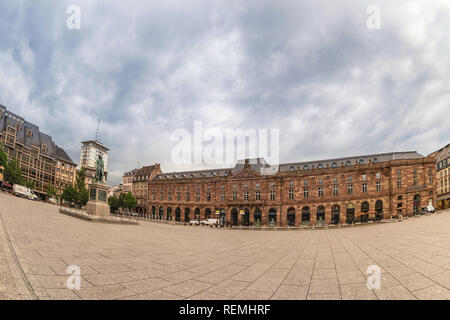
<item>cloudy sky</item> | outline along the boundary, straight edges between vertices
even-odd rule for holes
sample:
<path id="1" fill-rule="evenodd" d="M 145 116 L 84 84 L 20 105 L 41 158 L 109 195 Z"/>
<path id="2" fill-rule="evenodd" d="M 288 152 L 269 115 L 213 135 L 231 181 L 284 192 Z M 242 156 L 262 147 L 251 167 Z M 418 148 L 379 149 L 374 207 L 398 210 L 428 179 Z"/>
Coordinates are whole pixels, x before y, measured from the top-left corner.
<path id="1" fill-rule="evenodd" d="M 95 138 L 97 122 L 101 117 L 99 140 L 110 148 L 109 184 L 119 183 L 123 172 L 144 164 L 161 163 L 163 170 L 195 169 L 199 166 L 178 167 L 171 160 L 171 151 L 176 144 L 170 138 L 175 129 L 193 130 L 194 121 L 202 121 L 205 127 L 219 130 L 240 128 L 279 129 L 281 163 L 380 152 L 416 150 L 426 155 L 450 142 L 450 4 L 449 0 L 433 1 L 355 1 L 191 0 L 176 1 L 62 0 L 0 0 L 0 104 L 38 125 L 69 153 L 75 162 L 79 161 L 80 141 Z M 81 8 L 81 29 L 67 29 L 67 8 L 73 4 Z M 369 29 L 367 7 L 376 4 L 380 10 L 381 29 Z"/>

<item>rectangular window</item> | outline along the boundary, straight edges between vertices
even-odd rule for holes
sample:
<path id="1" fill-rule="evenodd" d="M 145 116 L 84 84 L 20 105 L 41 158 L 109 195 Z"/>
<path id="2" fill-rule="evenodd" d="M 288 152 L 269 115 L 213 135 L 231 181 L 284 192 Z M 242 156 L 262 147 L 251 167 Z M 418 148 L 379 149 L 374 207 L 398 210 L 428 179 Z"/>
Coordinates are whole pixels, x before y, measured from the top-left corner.
<path id="1" fill-rule="evenodd" d="M 257 200 L 261 200 L 261 195 L 260 191 L 256 191 L 255 195 L 255 199 Z"/>
<path id="2" fill-rule="evenodd" d="M 177 194 L 176 197 L 177 197 L 177 201 L 180 201 L 181 199 L 181 192 L 178 191 L 176 194 Z"/>
<path id="3" fill-rule="evenodd" d="M 366 181 L 367 180 L 367 176 L 368 175 L 364 174 L 362 176 L 362 181 Z"/>
<path id="4" fill-rule="evenodd" d="M 248 192 L 244 192 L 243 197 L 244 197 L 244 201 L 248 201 L 249 195 L 249 193 Z"/>
<path id="5" fill-rule="evenodd" d="M 309 182 L 308 184 L 308 180 L 304 180 L 304 186 L 308 186 Z"/>
<path id="6" fill-rule="evenodd" d="M 198 191 L 196 194 L 196 201 L 199 202 L 200 200 L 200 194 Z"/>
<path id="7" fill-rule="evenodd" d="M 318 196 L 319 198 L 323 198 L 324 194 L 323 187 L 319 187 L 318 190 Z"/>
<path id="8" fill-rule="evenodd" d="M 272 200 L 272 201 L 276 199 L 275 192 L 276 191 L 272 190 L 270 192 L 270 200 Z"/>
<path id="9" fill-rule="evenodd" d="M 380 172 L 377 172 L 376 175 L 376 179 L 380 179 L 381 177 L 381 176 Z"/>
<path id="10" fill-rule="evenodd" d="M 351 183 L 352 183 L 352 176 L 349 176 L 348 178 L 348 182 Z"/>
<path id="11" fill-rule="evenodd" d="M 318 179 L 318 184 L 321 185 L 323 184 L 323 179 L 321 178 Z"/>
<path id="12" fill-rule="evenodd" d="M 221 196 L 221 202 L 225 202 L 225 192 L 222 192 L 220 198 Z"/>
<path id="13" fill-rule="evenodd" d="M 304 188 L 303 191 L 303 195 L 304 199 L 308 199 L 309 197 L 309 188 Z"/>
<path id="14" fill-rule="evenodd" d="M 381 191 L 381 183 L 382 182 L 378 181 L 376 183 L 376 191 L 379 192 Z"/>
<path id="15" fill-rule="evenodd" d="M 211 201 L 211 194 L 212 193 L 208 192 L 206 194 L 206 201 L 209 202 Z"/>
<path id="16" fill-rule="evenodd" d="M 237 201 L 237 192 L 233 192 L 232 195 L 232 199 L 233 201 Z"/>
<path id="17" fill-rule="evenodd" d="M 367 183 L 362 183 L 362 193 L 367 193 Z"/>
<path id="18" fill-rule="evenodd" d="M 400 189 L 402 188 L 402 179 L 403 178 L 399 177 L 397 179 L 397 188 Z"/>
<path id="19" fill-rule="evenodd" d="M 416 186 L 418 185 L 418 178 L 419 177 L 415 176 L 413 178 L 413 185 Z"/>
<path id="20" fill-rule="evenodd" d="M 338 186 L 333 186 L 333 196 L 338 196 Z"/>
<path id="21" fill-rule="evenodd" d="M 351 195 L 353 194 L 353 185 L 352 184 L 348 184 L 347 189 L 348 194 Z"/>
<path id="22" fill-rule="evenodd" d="M 186 201 L 190 201 L 190 192 L 186 192 Z"/>
<path id="23" fill-rule="evenodd" d="M 292 200 L 294 199 L 294 190 L 290 189 L 288 195 L 289 195 L 289 199 Z"/>

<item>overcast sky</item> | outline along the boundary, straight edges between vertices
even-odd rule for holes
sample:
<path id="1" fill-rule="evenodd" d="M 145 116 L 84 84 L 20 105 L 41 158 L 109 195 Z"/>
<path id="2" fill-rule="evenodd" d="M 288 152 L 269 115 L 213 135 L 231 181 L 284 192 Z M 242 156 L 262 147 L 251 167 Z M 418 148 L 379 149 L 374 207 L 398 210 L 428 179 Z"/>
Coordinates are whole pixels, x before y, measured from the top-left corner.
<path id="1" fill-rule="evenodd" d="M 101 118 L 99 140 L 111 149 L 109 163 L 109 185 L 120 183 L 123 172 L 144 164 L 161 163 L 163 171 L 181 170 L 171 162 L 171 150 L 176 143 L 170 140 L 173 130 L 183 128 L 192 131 L 196 120 L 211 128 L 263 128 L 280 130 L 280 162 L 289 162 L 386 152 L 415 150 L 426 155 L 450 142 L 450 1 L 355 1 L 191 0 L 176 1 L 56 0 L 0 0 L 0 104 L 38 125 L 78 163 L 81 140 L 95 138 L 97 119 Z M 67 6 L 76 4 L 81 10 L 81 29 L 67 29 Z M 381 9 L 381 29 L 367 29 L 367 8 L 374 3 Z"/>

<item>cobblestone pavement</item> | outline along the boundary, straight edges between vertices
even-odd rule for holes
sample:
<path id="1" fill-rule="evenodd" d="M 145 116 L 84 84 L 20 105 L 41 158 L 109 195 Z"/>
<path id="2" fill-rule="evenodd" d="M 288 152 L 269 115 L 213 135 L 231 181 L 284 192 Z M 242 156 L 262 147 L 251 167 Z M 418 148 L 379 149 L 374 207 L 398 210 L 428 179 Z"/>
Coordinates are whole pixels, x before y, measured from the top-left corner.
<path id="1" fill-rule="evenodd" d="M 409 219 L 399 222 L 330 230 L 284 231 L 250 231 L 167 225 L 143 221 L 139 226 L 94 223 L 59 214 L 56 206 L 27 200 L 0 193 L 0 299 L 306 299 L 450 299 L 450 211 Z M 366 283 L 366 272 L 369 265 L 378 265 L 382 268 L 381 289 L 368 290 Z M 68 276 L 66 272 L 69 264 L 81 267 L 81 290 L 70 290 L 65 286 Z"/>

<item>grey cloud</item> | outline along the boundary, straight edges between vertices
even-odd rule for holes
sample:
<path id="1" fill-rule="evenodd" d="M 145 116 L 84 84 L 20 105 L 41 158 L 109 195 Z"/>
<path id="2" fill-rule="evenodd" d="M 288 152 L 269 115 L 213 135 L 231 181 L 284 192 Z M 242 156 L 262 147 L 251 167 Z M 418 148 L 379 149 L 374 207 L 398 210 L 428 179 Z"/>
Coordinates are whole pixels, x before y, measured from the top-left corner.
<path id="1" fill-rule="evenodd" d="M 82 29 L 75 31 L 66 29 L 66 7 L 74 1 L 39 0 L 35 1 L 3 0 L 0 5 L 0 103 L 35 122 L 78 162 L 80 141 L 94 137 L 98 118 L 102 118 L 100 140 L 111 148 L 110 183 L 119 183 L 122 172 L 146 163 L 162 162 L 163 169 L 177 169 L 170 161 L 170 133 L 177 128 L 192 130 L 194 120 L 202 120 L 207 127 L 236 128 L 280 128 L 280 160 L 284 162 L 369 153 L 412 149 L 427 154 L 448 143 L 449 103 L 449 34 L 450 8 L 447 1 L 378 1 L 382 16 L 382 30 L 372 32 L 366 28 L 366 8 L 373 3 L 366 1 L 205 1 L 133 1 L 81 0 L 76 3 L 82 10 Z"/>

